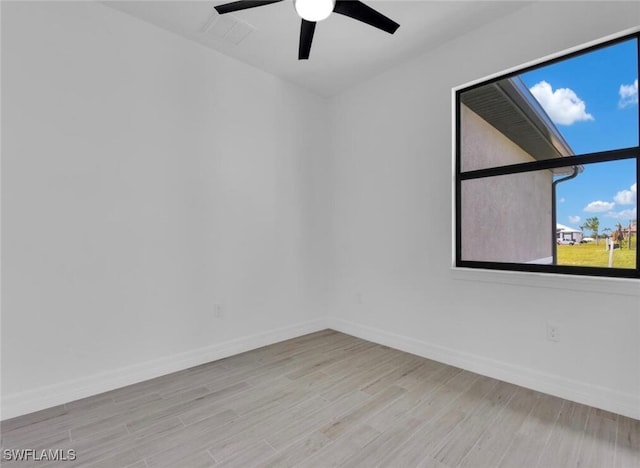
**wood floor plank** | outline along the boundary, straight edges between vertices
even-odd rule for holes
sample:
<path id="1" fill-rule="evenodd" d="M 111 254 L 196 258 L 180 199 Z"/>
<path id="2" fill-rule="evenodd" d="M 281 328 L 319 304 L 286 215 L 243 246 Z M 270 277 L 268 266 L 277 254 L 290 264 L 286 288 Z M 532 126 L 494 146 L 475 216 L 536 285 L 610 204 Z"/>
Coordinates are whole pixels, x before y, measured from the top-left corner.
<path id="1" fill-rule="evenodd" d="M 35 434 L 24 433 L 18 434 L 6 434 L 3 440 L 3 448 L 11 449 L 12 448 L 27 447 L 36 449 L 39 448 L 45 448 L 57 446 L 60 446 L 71 441 L 68 429 L 55 432 L 45 431 L 36 432 Z"/>
<path id="2" fill-rule="evenodd" d="M 616 441 L 615 468 L 629 468 L 640 467 L 640 420 L 636 420 L 626 417 L 620 416 L 618 419 L 618 425 Z"/>
<path id="3" fill-rule="evenodd" d="M 429 398 L 412 410 L 413 417 L 421 420 L 426 423 L 418 428 L 405 444 L 386 456 L 383 463 L 394 463 L 396 456 L 409 466 L 418 464 L 427 457 L 434 458 L 437 451 L 450 441 L 450 436 L 459 425 L 483 400 L 484 396 L 493 390 L 499 382 L 494 380 L 463 372 L 457 375 L 440 388 Z"/>
<path id="4" fill-rule="evenodd" d="M 426 459 L 433 459 L 431 455 L 435 452 L 435 448 L 464 420 L 465 414 L 461 411 L 457 409 L 448 409 L 440 416 L 422 425 L 414 432 L 410 436 L 404 443 L 392 450 L 385 456 L 381 458 L 375 466 L 384 467 L 390 467 L 394 466 L 407 467 L 417 466 Z"/>
<path id="5" fill-rule="evenodd" d="M 93 463 L 87 463 L 83 460 L 77 461 L 77 466 L 95 468 L 110 468 L 121 467 L 134 464 L 143 459 L 143 458 L 137 448 L 133 447 L 113 453 L 107 457 Z"/>
<path id="6" fill-rule="evenodd" d="M 376 415 L 369 419 L 368 424 L 377 429 L 383 431 L 391 424 L 400 419 L 405 419 L 413 414 L 413 410 L 418 407 L 424 402 L 428 402 L 434 395 L 437 390 L 448 381 L 460 373 L 460 369 L 450 367 L 451 373 L 439 372 L 434 375 L 430 375 L 429 379 L 425 378 L 418 384 L 409 386 L 410 390 L 381 411 Z"/>
<path id="7" fill-rule="evenodd" d="M 266 460 L 262 464 L 262 468 L 285 468 L 298 466 L 304 460 L 309 459 L 327 445 L 334 442 L 319 431 L 315 431 L 305 436 L 304 436 Z"/>
<path id="8" fill-rule="evenodd" d="M 326 330 L 285 341 L 0 423 L 0 444 L 3 449 L 76 450 L 77 460 L 70 466 L 100 468 L 205 468 L 214 466 L 249 467 L 419 467 L 443 468 L 524 467 L 640 467 L 640 421 L 535 392 L 330 330 Z M 65 466 L 55 461 L 2 462 L 9 468 L 49 468 Z"/>
<path id="9" fill-rule="evenodd" d="M 458 369 L 454 376 L 437 388 L 416 406 L 411 411 L 411 417 L 421 420 L 424 424 L 416 428 L 407 440 L 381 458 L 379 466 L 392 466 L 397 463 L 401 466 L 414 466 L 418 464 L 424 459 L 434 454 L 436 449 L 447 440 L 447 436 L 466 416 L 465 410 L 468 410 L 476 404 L 476 399 L 492 389 L 498 383 L 489 379 L 480 379 L 477 375 Z"/>
<path id="10" fill-rule="evenodd" d="M 516 433 L 502 460 L 498 466 L 500 467 L 529 466 L 537 466 L 538 462 L 558 419 L 564 400 L 548 395 L 543 395 L 532 410 Z"/>
<path id="11" fill-rule="evenodd" d="M 139 460 L 139 461 L 133 464 L 125 466 L 127 467 L 125 468 L 147 468 L 147 465 L 144 460 Z"/>
<path id="12" fill-rule="evenodd" d="M 105 433 L 88 435 L 80 440 L 75 440 L 63 448 L 68 449 L 75 449 L 77 457 L 77 463 L 82 466 L 100 462 L 112 459 L 113 455 L 122 452 L 131 452 L 131 458 L 135 458 L 138 453 L 142 459 L 143 452 L 138 450 L 147 443 L 165 437 L 174 437 L 178 435 L 184 427 L 182 423 L 176 418 L 172 420 L 165 420 L 134 435 L 127 433 L 112 431 Z"/>
<path id="13" fill-rule="evenodd" d="M 339 348 L 320 354 L 312 359 L 306 360 L 308 361 L 290 373 L 286 375 L 290 379 L 294 380 L 314 372 L 330 365 L 349 359 L 350 348 Z M 356 351 L 367 347 L 359 344 L 355 349 Z"/>
<path id="14" fill-rule="evenodd" d="M 381 375 L 361 388 L 362 391 L 373 395 L 378 393 L 389 387 L 391 385 L 395 385 L 398 379 L 406 377 L 416 371 L 420 366 L 422 359 L 414 356 L 413 356 L 405 361 L 407 362 L 400 363 L 393 369 Z"/>
<path id="15" fill-rule="evenodd" d="M 314 397 L 302 391 L 294 391 L 279 401 L 279 405 L 274 405 L 260 408 L 253 412 L 226 423 L 222 424 L 210 417 L 187 426 L 179 437 L 156 441 L 157 442 L 144 448 L 150 460 L 159 459 L 170 460 L 178 465 L 183 457 L 194 451 L 208 448 L 218 441 L 223 441 L 249 431 L 252 427 L 263 423 L 271 418 L 275 418 L 306 400 Z"/>
<path id="16" fill-rule="evenodd" d="M 333 400 L 340 398 L 346 394 L 353 391 L 358 390 L 366 386 L 371 382 L 379 378 L 379 376 L 393 370 L 405 358 L 401 355 L 395 354 L 391 354 L 391 356 L 380 359 L 369 367 L 353 373 L 339 380 L 332 386 L 326 389 L 321 395 L 326 399 Z"/>
<path id="17" fill-rule="evenodd" d="M 323 370 L 326 374 L 333 375 L 342 378 L 346 377 L 356 372 L 369 368 L 381 359 L 388 359 L 393 357 L 388 351 L 388 349 L 379 345 L 374 345 L 374 346 L 367 348 L 356 354 L 352 355 L 348 361 L 341 361 L 327 366 Z"/>
<path id="18" fill-rule="evenodd" d="M 308 468 L 322 468 L 330 466 L 339 466 L 356 453 L 380 435 L 380 432 L 365 424 L 357 424 L 342 432 L 333 439 L 321 449 L 317 451 L 314 455 L 298 463 L 297 466 Z"/>
<path id="19" fill-rule="evenodd" d="M 592 410 L 589 415 L 585 433 L 578 458 L 578 466 L 583 467 L 595 467 L 614 466 L 615 456 L 615 445 L 617 426 L 617 421 L 605 415 Z"/>
<path id="20" fill-rule="evenodd" d="M 316 429 L 323 426 L 345 414 L 355 407 L 362 405 L 370 398 L 365 394 L 361 392 L 355 392 L 333 402 L 327 402 L 315 411 L 300 416 L 288 417 L 289 421 L 285 421 L 280 430 L 272 428 L 266 436 L 266 440 L 270 445 L 279 450 L 284 448 L 289 445 L 294 441 L 311 433 Z"/>
<path id="21" fill-rule="evenodd" d="M 68 410 L 64 404 L 31 413 L 23 416 L 0 421 L 0 432 L 5 433 L 13 431 L 22 428 L 27 428 L 36 424 L 49 421 L 60 416 L 68 413 Z"/>
<path id="22" fill-rule="evenodd" d="M 360 449 L 356 451 L 348 458 L 341 462 L 340 466 L 349 467 L 360 467 L 367 468 L 375 465 L 384 456 L 396 447 L 404 443 L 411 435 L 414 431 L 424 424 L 424 421 L 413 418 L 395 420 L 395 424 L 390 424 L 388 428 L 377 437 Z"/>
<path id="23" fill-rule="evenodd" d="M 448 434 L 446 442 L 442 445 L 433 458 L 449 466 L 458 466 L 486 430 L 488 426 L 492 425 L 505 406 L 516 392 L 517 387 L 509 383 L 499 382 L 490 392 L 487 396 L 478 401 L 476 406 L 467 412 L 467 416 L 462 424 L 461 424 Z"/>
<path id="24" fill-rule="evenodd" d="M 392 386 L 375 396 L 371 397 L 367 402 L 361 405 L 354 410 L 341 416 L 319 430 L 331 439 L 335 439 L 350 429 L 350 428 L 371 417 L 390 403 L 407 391 L 397 386 Z"/>
<path id="25" fill-rule="evenodd" d="M 441 380 L 442 379 L 439 375 L 448 371 L 454 373 L 461 371 L 451 366 L 450 366 L 427 359 L 421 359 L 421 365 L 413 372 L 403 376 L 398 379 L 395 384 L 410 391 L 413 387 L 423 385 L 425 381 L 430 381 L 437 378 Z"/>
<path id="26" fill-rule="evenodd" d="M 259 466 L 264 461 L 276 453 L 274 449 L 269 444 L 264 441 L 261 441 L 253 446 L 240 451 L 221 462 L 218 462 L 216 466 L 220 467 L 247 468 L 245 467 Z"/>
<path id="27" fill-rule="evenodd" d="M 560 414 L 552 432 L 548 442 L 544 449 L 538 464 L 539 468 L 545 468 L 551 466 L 575 466 L 577 462 L 579 452 L 588 418 L 590 407 L 578 403 L 566 401 L 561 410 Z"/>
<path id="28" fill-rule="evenodd" d="M 227 437 L 220 437 L 207 446 L 208 451 L 212 454 L 216 461 L 223 461 L 237 453 L 249 449 L 260 442 L 268 438 L 275 428 L 285 427 L 292 421 L 297 421 L 306 418 L 309 414 L 313 414 L 326 409 L 327 405 L 326 401 L 317 396 L 303 401 L 299 404 L 289 409 L 289 411 L 280 413 L 251 426 L 244 430 Z"/>
<path id="29" fill-rule="evenodd" d="M 531 390 L 520 388 L 492 423 L 488 425 L 487 429 L 479 438 L 460 463 L 460 468 L 491 468 L 497 466 L 504 454 L 505 450 L 511 443 L 513 438 L 536 403 L 538 394 Z"/>
<path id="30" fill-rule="evenodd" d="M 136 412 L 134 417 L 129 417 L 126 426 L 131 433 L 135 433 L 155 425 L 160 422 L 166 419 L 172 419 L 176 417 L 181 417 L 185 412 L 199 410 L 217 405 L 218 407 L 223 406 L 223 402 L 227 399 L 240 392 L 241 393 L 249 388 L 247 384 L 239 383 L 209 393 L 174 405 L 169 405 L 152 413 L 142 413 Z M 210 411 L 210 414 L 222 413 L 225 411 Z"/>
<path id="31" fill-rule="evenodd" d="M 214 401 L 218 401 L 229 395 L 223 392 L 221 396 L 220 391 L 211 391 L 204 395 L 200 394 L 199 387 L 194 391 L 187 389 L 180 394 L 142 404 L 135 409 L 111 414 L 107 413 L 101 415 L 93 421 L 81 424 L 71 429 L 71 435 L 72 439 L 78 438 L 78 434 L 85 434 L 97 433 L 109 430 L 113 427 L 123 425 L 131 425 L 132 433 L 146 426 L 151 426 L 163 419 L 170 419 L 194 407 Z"/>

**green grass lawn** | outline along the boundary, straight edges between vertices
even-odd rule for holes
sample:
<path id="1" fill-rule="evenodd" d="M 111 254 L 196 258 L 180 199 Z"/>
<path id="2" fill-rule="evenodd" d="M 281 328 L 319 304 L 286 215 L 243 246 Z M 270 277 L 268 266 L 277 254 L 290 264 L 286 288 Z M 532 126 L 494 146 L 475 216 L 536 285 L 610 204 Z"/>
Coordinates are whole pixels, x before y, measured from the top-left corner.
<path id="1" fill-rule="evenodd" d="M 600 267 L 608 267 L 609 253 L 605 248 L 607 242 L 601 239 L 596 247 L 595 242 L 582 244 L 568 245 L 557 245 L 558 261 L 559 265 L 593 266 Z M 625 241 L 622 249 L 615 249 L 613 255 L 613 267 L 620 268 L 635 268 L 636 260 L 636 238 L 632 240 L 633 249 L 628 249 Z"/>

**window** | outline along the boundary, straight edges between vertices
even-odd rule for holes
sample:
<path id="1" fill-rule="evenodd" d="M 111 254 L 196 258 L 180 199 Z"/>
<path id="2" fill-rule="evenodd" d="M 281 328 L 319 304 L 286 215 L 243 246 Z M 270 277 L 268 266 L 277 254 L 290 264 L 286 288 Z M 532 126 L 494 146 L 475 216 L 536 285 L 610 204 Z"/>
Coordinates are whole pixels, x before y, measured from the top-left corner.
<path id="1" fill-rule="evenodd" d="M 460 267 L 617 277 L 640 278 L 637 224 L 637 182 L 640 171 L 640 122 L 638 100 L 639 34 L 635 33 L 534 66 L 456 90 L 456 222 L 455 263 Z"/>

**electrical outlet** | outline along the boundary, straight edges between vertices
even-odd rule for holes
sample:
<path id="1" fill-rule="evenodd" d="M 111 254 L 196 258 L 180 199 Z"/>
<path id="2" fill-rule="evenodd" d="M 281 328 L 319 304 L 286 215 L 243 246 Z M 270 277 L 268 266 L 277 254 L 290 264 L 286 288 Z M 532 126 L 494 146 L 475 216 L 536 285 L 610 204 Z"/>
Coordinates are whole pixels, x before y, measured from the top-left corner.
<path id="1" fill-rule="evenodd" d="M 213 314 L 215 318 L 222 318 L 224 315 L 224 310 L 222 304 L 218 303 L 214 304 L 214 309 Z"/>
<path id="2" fill-rule="evenodd" d="M 547 340 L 555 342 L 559 342 L 560 340 L 560 327 L 557 323 L 547 322 L 546 325 L 546 336 Z"/>

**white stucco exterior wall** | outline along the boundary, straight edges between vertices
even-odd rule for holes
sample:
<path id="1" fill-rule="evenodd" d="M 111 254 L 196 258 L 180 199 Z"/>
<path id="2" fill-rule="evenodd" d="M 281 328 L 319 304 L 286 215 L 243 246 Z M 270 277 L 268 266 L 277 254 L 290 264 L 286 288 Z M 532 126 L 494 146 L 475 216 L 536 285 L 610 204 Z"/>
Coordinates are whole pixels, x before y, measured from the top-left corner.
<path id="1" fill-rule="evenodd" d="M 552 180 L 552 171 L 539 171 L 463 181 L 461 185 L 461 211 L 462 259 L 472 261 L 511 262 L 522 263 L 536 262 L 549 263 L 552 256 Z M 531 162 L 535 159 L 465 105 L 461 105 L 461 160 L 463 171 L 521 163 Z"/>

